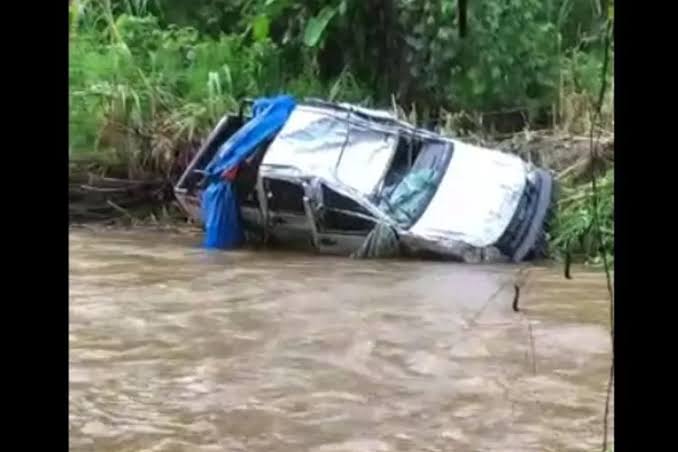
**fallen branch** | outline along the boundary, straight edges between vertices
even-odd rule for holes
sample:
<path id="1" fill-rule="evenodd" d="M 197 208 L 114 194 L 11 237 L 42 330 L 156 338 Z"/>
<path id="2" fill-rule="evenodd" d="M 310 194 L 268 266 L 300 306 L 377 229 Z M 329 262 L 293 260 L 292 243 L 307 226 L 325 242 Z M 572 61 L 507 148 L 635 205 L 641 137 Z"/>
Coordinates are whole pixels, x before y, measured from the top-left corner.
<path id="1" fill-rule="evenodd" d="M 582 166 L 586 166 L 590 161 L 589 159 L 582 159 L 577 161 L 573 164 L 568 167 L 564 170 L 557 174 L 556 179 L 560 181 L 565 178 L 576 170 L 580 169 Z"/>
<path id="2" fill-rule="evenodd" d="M 132 221 L 137 221 L 137 219 L 130 214 L 127 210 L 116 204 L 112 201 L 111 200 L 107 200 L 107 204 L 114 208 L 117 211 L 121 213 L 127 217 Z"/>
<path id="3" fill-rule="evenodd" d="M 83 190 L 102 193 L 122 193 L 127 192 L 130 190 L 128 187 L 116 188 L 107 188 L 97 187 L 89 185 L 80 185 L 79 187 L 83 189 Z"/>

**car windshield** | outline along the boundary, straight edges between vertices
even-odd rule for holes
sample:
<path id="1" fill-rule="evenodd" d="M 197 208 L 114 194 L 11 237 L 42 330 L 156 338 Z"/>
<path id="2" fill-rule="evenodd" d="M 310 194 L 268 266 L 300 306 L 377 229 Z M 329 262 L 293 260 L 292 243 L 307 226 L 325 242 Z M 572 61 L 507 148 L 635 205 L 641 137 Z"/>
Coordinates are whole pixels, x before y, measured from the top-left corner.
<path id="1" fill-rule="evenodd" d="M 448 165 L 452 154 L 452 144 L 447 142 L 424 140 L 408 136 L 400 136 L 396 152 L 378 193 L 373 200 L 376 206 L 405 229 L 411 228 L 423 214 L 434 195 Z"/>

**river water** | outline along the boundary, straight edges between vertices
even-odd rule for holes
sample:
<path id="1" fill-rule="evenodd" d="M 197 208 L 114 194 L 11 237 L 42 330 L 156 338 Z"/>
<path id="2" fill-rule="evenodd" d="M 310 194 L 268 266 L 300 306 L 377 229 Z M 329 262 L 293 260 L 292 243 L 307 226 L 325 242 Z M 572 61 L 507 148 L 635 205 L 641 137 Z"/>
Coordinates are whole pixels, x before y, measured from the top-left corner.
<path id="1" fill-rule="evenodd" d="M 563 279 L 561 268 L 535 267 L 526 272 L 519 314 L 510 309 L 517 266 L 480 266 L 408 261 L 364 261 L 299 254 L 243 251 L 211 254 L 199 248 L 199 235 L 176 233 L 73 230 L 70 234 L 69 421 L 71 451 L 304 451 L 329 452 L 444 451 L 587 451 L 600 449 L 605 394 L 610 362 L 609 313 L 603 274 L 574 267 L 572 280 Z"/>

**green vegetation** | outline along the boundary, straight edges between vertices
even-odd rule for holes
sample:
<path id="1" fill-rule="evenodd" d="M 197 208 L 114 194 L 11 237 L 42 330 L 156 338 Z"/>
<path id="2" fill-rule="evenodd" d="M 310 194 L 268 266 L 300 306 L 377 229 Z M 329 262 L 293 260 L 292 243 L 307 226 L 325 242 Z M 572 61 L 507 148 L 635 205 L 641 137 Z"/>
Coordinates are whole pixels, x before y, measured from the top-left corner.
<path id="1" fill-rule="evenodd" d="M 314 96 L 389 108 L 395 103 L 422 122 L 437 119 L 450 125 L 459 114 L 481 115 L 492 112 L 517 111 L 529 121 L 520 127 L 562 129 L 583 135 L 590 125 L 592 107 L 600 88 L 604 29 L 612 7 L 608 0 L 490 0 L 479 2 L 459 2 L 455 0 L 314 0 L 306 2 L 282 0 L 70 0 L 70 154 L 72 161 L 86 160 L 131 177 L 175 177 L 201 139 L 225 110 L 235 109 L 242 98 L 288 92 L 300 97 Z M 566 245 L 594 259 L 600 249 L 590 239 L 590 204 L 582 189 L 568 187 L 561 206 L 553 243 L 560 251 Z M 599 208 L 605 217 L 602 225 L 612 231 L 612 177 L 610 172 Z M 611 126 L 613 96 L 608 96 L 604 109 L 605 126 Z M 465 27 L 460 22 L 460 7 L 467 3 Z M 602 248 L 612 251 L 611 231 Z M 605 77 L 613 81 L 611 69 Z M 472 127 L 482 127 L 477 120 Z"/>
<path id="2" fill-rule="evenodd" d="M 592 189 L 590 183 L 578 184 L 564 184 L 563 190 L 555 218 L 551 244 L 553 253 L 560 256 L 567 251 L 571 252 L 575 257 L 582 257 L 589 263 L 595 265 L 602 265 L 602 252 L 606 253 L 610 265 L 614 266 L 614 170 L 608 170 L 598 181 L 598 195 L 597 209 L 594 208 Z M 602 244 L 598 243 L 593 213 L 596 212 L 600 227 Z"/>

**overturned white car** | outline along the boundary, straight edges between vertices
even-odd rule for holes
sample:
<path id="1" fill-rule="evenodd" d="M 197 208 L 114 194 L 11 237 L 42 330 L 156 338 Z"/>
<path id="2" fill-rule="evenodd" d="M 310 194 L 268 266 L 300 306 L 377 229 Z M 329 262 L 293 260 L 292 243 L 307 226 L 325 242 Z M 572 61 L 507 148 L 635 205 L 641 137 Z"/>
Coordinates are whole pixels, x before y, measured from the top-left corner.
<path id="1" fill-rule="evenodd" d="M 295 105 L 280 128 L 238 164 L 236 171 L 230 171 L 242 226 L 247 241 L 309 246 L 322 253 L 368 256 L 427 256 L 471 262 L 505 260 L 520 261 L 542 256 L 545 252 L 548 216 L 553 200 L 554 180 L 550 172 L 534 167 L 516 156 L 467 144 L 402 122 L 387 112 L 370 110 L 346 104 L 307 101 Z M 177 198 L 188 214 L 201 223 L 205 219 L 201 204 L 207 178 L 205 169 L 223 150 L 223 145 L 248 122 L 242 113 L 223 117 L 174 188 Z"/>

